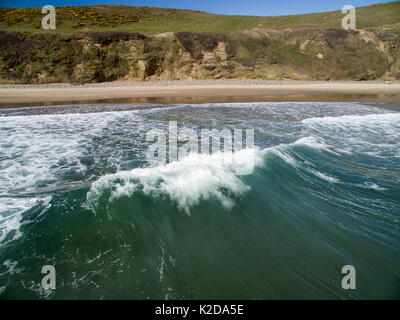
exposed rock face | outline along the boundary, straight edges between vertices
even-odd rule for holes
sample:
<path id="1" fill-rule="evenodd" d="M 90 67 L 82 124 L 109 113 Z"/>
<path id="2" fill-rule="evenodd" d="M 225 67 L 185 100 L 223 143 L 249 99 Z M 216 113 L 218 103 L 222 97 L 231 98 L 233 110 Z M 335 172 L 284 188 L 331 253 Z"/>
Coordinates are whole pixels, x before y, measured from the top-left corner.
<path id="1" fill-rule="evenodd" d="M 236 34 L 165 33 L 149 37 L 135 33 L 118 32 L 88 33 L 81 33 L 70 36 L 46 34 L 31 34 L 11 32 L 0 32 L 0 81 L 20 83 L 35 83 L 68 82 L 77 83 L 122 80 L 167 80 L 248 78 L 248 79 L 340 80 L 400 79 L 400 32 L 395 30 L 381 32 L 355 31 L 347 31 L 340 29 L 301 29 L 273 30 L 256 28 L 247 32 Z"/>

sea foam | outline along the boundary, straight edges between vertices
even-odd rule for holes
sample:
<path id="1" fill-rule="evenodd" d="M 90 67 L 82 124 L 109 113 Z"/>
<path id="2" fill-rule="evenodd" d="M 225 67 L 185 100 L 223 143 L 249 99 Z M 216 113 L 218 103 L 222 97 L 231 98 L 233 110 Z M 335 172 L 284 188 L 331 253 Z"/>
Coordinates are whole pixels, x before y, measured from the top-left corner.
<path id="1" fill-rule="evenodd" d="M 156 198 L 167 196 L 172 200 L 176 202 L 178 207 L 189 213 L 191 207 L 199 204 L 201 200 L 218 200 L 222 206 L 228 209 L 232 208 L 234 204 L 233 198 L 242 195 L 250 189 L 237 174 L 238 166 L 245 165 L 250 161 L 254 161 L 254 166 L 260 166 L 264 162 L 261 153 L 256 149 L 249 148 L 233 153 L 231 163 L 226 163 L 226 156 L 221 152 L 209 155 L 199 154 L 191 154 L 178 161 L 152 168 L 137 168 L 130 171 L 123 171 L 113 174 L 103 176 L 93 184 L 87 196 L 88 203 L 91 208 L 95 208 L 98 200 L 106 190 L 110 191 L 110 201 L 139 192 L 151 197 Z"/>
<path id="2" fill-rule="evenodd" d="M 275 154 L 294 167 L 300 166 L 290 155 L 290 148 L 299 145 L 303 145 L 315 149 L 328 149 L 327 145 L 311 137 L 304 137 L 291 144 L 285 144 L 264 149 L 260 151 L 256 148 L 247 148 L 232 154 L 232 161 L 227 163 L 226 153 L 220 152 L 209 155 L 191 153 L 182 159 L 168 164 L 145 168 L 136 168 L 130 171 L 123 171 L 103 176 L 93 183 L 87 197 L 87 206 L 95 211 L 101 197 L 107 193 L 110 202 L 122 197 L 129 197 L 136 193 L 140 193 L 155 198 L 161 198 L 167 196 L 176 203 L 178 207 L 188 213 L 191 207 L 197 205 L 203 200 L 218 200 L 223 207 L 229 209 L 234 206 L 234 198 L 241 195 L 250 190 L 238 172 L 245 171 L 240 167 L 246 167 L 250 161 L 257 168 L 265 165 L 265 156 L 269 153 Z M 311 172 L 328 182 L 337 182 L 336 179 L 315 171 Z"/>

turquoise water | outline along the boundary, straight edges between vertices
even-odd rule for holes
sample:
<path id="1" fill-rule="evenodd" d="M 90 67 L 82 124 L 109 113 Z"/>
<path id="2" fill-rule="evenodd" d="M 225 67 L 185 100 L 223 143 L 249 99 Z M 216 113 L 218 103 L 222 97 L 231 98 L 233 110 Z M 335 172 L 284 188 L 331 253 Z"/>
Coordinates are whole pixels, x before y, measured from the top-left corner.
<path id="1" fill-rule="evenodd" d="M 400 103 L 325 102 L 270 103 L 228 103 L 189 105 L 136 105 L 132 104 L 59 106 L 0 110 L 0 299 L 199 299 L 397 299 L 400 295 Z M 178 130 L 189 129 L 254 129 L 256 147 L 238 151 L 233 157 L 254 160 L 254 171 L 248 175 L 237 175 L 234 164 L 222 165 L 218 154 L 205 155 L 201 163 L 192 164 L 187 157 L 173 163 L 150 167 L 145 155 L 152 142 L 146 141 L 146 132 L 152 129 L 168 130 L 169 121 L 177 121 Z M 341 286 L 343 265 L 353 265 L 356 270 L 356 290 L 344 290 Z M 53 265 L 56 270 L 56 290 L 44 290 L 41 285 L 43 265 Z"/>

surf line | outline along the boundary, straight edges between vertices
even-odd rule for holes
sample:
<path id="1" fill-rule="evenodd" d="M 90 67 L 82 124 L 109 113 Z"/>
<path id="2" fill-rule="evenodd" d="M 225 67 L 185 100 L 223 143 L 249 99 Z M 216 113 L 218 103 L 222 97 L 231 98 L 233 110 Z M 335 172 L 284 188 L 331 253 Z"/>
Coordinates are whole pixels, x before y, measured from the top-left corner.
<path id="1" fill-rule="evenodd" d="M 173 307 L 165 306 L 163 303 L 161 307 L 156 307 L 155 314 L 158 315 L 180 315 L 184 318 L 187 316 L 189 311 L 190 307 Z"/>

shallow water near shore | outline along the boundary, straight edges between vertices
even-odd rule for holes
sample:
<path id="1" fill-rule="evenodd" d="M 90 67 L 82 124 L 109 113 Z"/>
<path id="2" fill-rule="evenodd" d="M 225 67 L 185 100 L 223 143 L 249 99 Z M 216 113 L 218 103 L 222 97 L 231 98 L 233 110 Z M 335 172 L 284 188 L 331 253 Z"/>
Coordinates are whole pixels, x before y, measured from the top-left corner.
<path id="1" fill-rule="evenodd" d="M 0 299 L 303 299 L 400 299 L 400 102 L 349 102 L 274 102 L 171 104 L 119 104 L 76 105 L 6 109 L 0 110 Z M 146 141 L 146 133 L 152 129 L 168 130 L 169 121 L 177 121 L 179 131 L 209 129 L 254 129 L 256 148 L 239 151 L 234 156 L 241 159 L 250 156 L 254 161 L 254 169 L 250 175 L 238 175 L 233 166 L 222 166 L 218 154 L 206 155 L 200 164 L 193 165 L 186 157 L 174 163 L 151 168 L 145 157 L 151 142 Z M 43 265 L 53 265 L 57 273 L 57 290 L 44 290 L 41 286 Z M 341 268 L 346 265 L 354 265 L 358 283 L 355 290 L 343 290 Z"/>
<path id="2" fill-rule="evenodd" d="M 60 108 L 64 105 L 71 113 L 71 107 L 75 106 L 76 112 L 85 112 L 86 108 L 82 108 L 82 106 L 93 105 L 107 105 L 108 108 L 118 108 L 125 105 L 132 109 L 141 109 L 147 104 L 159 104 L 160 107 L 171 104 L 204 104 L 213 103 L 217 104 L 224 103 L 241 103 L 264 102 L 318 102 L 323 101 L 342 102 L 347 101 L 352 102 L 356 101 L 373 102 L 396 102 L 400 100 L 400 94 L 325 94 L 321 93 L 315 94 L 309 93 L 300 94 L 298 93 L 272 94 L 261 96 L 252 94 L 243 96 L 237 95 L 233 95 L 233 92 L 229 92 L 227 96 L 190 96 L 162 97 L 158 96 L 152 97 L 139 97 L 125 98 L 103 99 L 96 99 L 86 100 L 63 97 L 62 101 L 42 101 L 41 103 L 33 102 L 9 103 L 4 103 L 0 102 L 0 112 L 9 109 L 28 107 L 42 108 L 50 113 L 56 104 Z"/>

